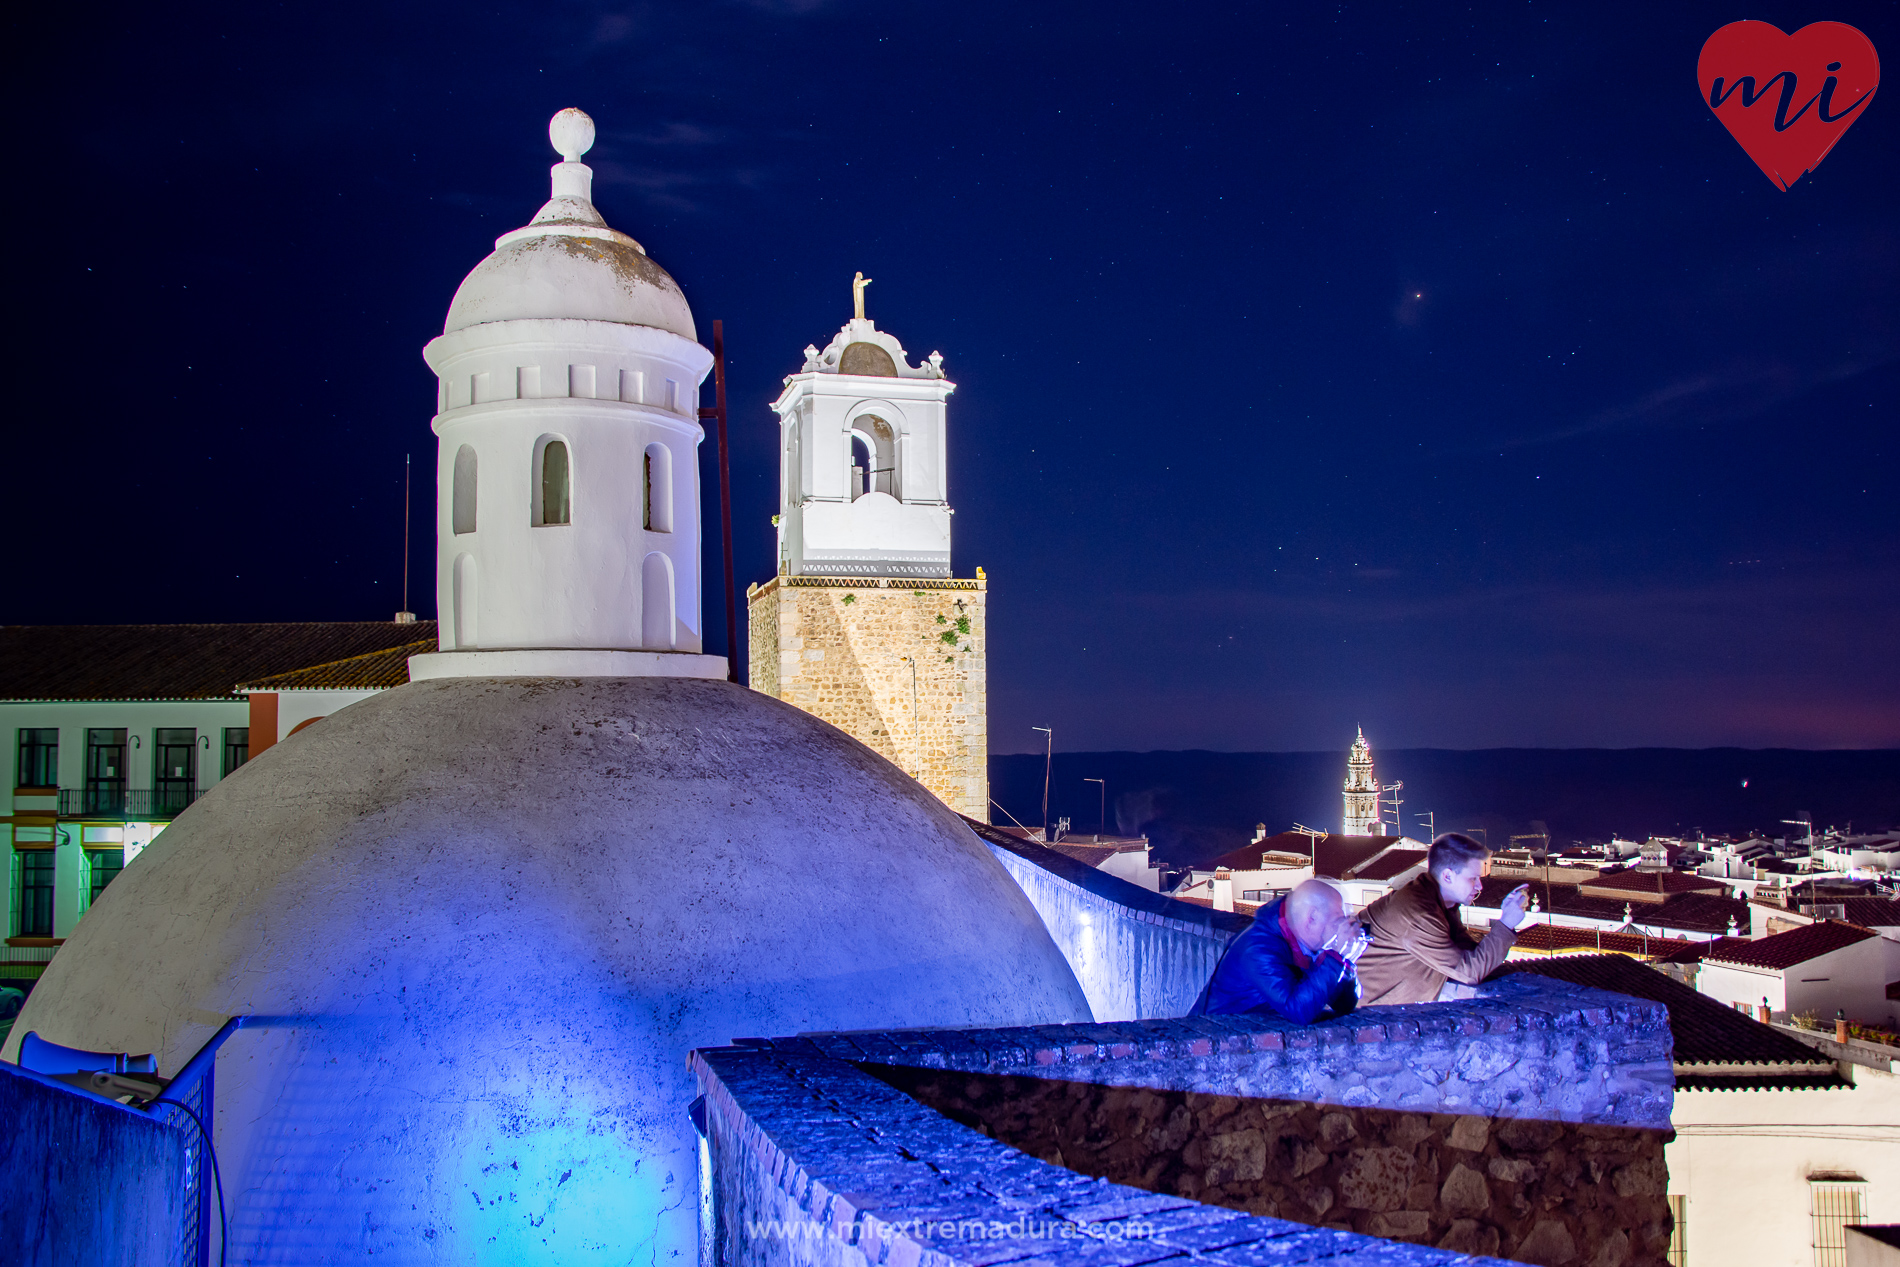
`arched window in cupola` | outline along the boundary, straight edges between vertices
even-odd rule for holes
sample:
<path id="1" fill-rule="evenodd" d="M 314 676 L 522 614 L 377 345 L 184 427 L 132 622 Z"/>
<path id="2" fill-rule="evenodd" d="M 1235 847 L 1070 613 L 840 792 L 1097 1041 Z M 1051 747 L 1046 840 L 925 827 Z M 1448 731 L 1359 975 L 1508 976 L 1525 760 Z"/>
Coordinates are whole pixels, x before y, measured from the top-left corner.
<path id="1" fill-rule="evenodd" d="M 537 443 L 536 464 L 538 475 L 535 486 L 534 524 L 544 526 L 565 525 L 571 523 L 571 478 L 569 450 L 565 441 L 557 438 L 544 438 Z"/>
<path id="2" fill-rule="evenodd" d="M 672 479 L 670 450 L 662 443 L 653 443 L 646 447 L 643 460 L 643 491 L 644 505 L 643 526 L 646 530 L 658 532 L 671 532 L 673 523 Z"/>
<path id="3" fill-rule="evenodd" d="M 901 488 L 898 478 L 894 429 L 885 419 L 872 415 L 862 415 L 851 422 L 851 445 L 852 461 L 851 496 L 853 500 L 867 492 L 878 492 L 897 497 Z"/>
<path id="4" fill-rule="evenodd" d="M 453 462 L 451 503 L 452 533 L 458 535 L 475 532 L 477 524 L 477 456 L 472 446 L 463 445 L 458 448 Z"/>

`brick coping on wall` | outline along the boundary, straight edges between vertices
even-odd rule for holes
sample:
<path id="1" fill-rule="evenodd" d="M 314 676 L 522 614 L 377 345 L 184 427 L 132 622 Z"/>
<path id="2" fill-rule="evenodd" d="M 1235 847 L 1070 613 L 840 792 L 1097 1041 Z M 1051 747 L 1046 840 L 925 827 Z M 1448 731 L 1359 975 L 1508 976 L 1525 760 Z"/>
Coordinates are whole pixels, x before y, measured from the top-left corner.
<path id="1" fill-rule="evenodd" d="M 1342 1055 L 1348 1046 L 1364 1051 L 1369 1061 L 1406 1049 L 1468 1045 L 1476 1038 L 1533 1040 L 1578 1046 L 1600 1042 L 1608 1028 L 1648 1035 L 1648 1046 L 1639 1051 L 1625 1039 L 1608 1057 L 1617 1064 L 1609 1102 L 1593 1108 L 1577 1099 L 1578 1087 L 1567 1085 L 1551 1088 L 1555 1099 L 1542 1105 L 1511 1105 L 1514 1115 L 1668 1130 L 1673 1080 L 1667 1013 L 1661 1004 L 1526 974 L 1512 974 L 1480 987 L 1480 997 L 1465 1002 L 1376 1008 L 1306 1025 L 1266 1016 L 1213 1016 L 1000 1029 L 949 1029 L 811 1034 L 784 1038 L 735 1040 L 752 1048 L 812 1053 L 850 1062 L 989 1073 L 1020 1073 L 1078 1081 L 1209 1090 L 1203 1060 L 1222 1057 L 1290 1062 L 1303 1051 Z M 1406 1109 L 1420 1106 L 1367 1090 L 1345 1102 Z M 1487 1111 L 1480 1103 L 1456 1111 Z"/>
<path id="2" fill-rule="evenodd" d="M 1165 1260 L 1183 1267 L 1269 1267 L 1337 1260 L 1347 1267 L 1475 1267 L 1503 1262 L 1213 1207 L 1080 1175 L 1021 1153 L 937 1113 L 809 1042 L 793 1041 L 696 1051 L 689 1060 L 704 1093 L 694 1115 L 711 1140 L 716 1189 L 729 1207 L 715 1211 L 720 1261 L 731 1263 L 824 1263 L 858 1267 L 990 1267 L 1004 1263 L 1090 1267 L 1128 1267 Z M 736 1246 L 729 1241 L 767 1218 L 796 1223 L 810 1236 L 774 1246 Z"/>

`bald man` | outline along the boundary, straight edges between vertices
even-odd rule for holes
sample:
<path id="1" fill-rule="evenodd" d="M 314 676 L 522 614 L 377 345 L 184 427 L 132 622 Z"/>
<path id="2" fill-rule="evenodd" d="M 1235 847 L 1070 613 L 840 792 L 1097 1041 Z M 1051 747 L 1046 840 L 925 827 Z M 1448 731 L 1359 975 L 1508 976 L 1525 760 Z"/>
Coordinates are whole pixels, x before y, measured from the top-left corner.
<path id="1" fill-rule="evenodd" d="M 1322 1017 L 1347 1014 L 1357 1005 L 1358 991 L 1353 964 L 1368 943 L 1360 924 L 1346 918 L 1340 893 L 1320 880 L 1309 880 L 1257 913 L 1254 924 L 1231 943 L 1190 1014 L 1269 1014 L 1303 1024 Z"/>

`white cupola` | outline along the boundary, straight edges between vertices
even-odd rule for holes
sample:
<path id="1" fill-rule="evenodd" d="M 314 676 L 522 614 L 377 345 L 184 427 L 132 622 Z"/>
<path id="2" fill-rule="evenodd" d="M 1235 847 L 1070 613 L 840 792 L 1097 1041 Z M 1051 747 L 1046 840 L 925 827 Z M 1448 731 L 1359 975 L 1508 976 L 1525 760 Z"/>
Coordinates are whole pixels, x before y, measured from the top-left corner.
<path id="1" fill-rule="evenodd" d="M 438 378 L 437 575 L 441 652 L 412 660 L 411 676 L 725 676 L 725 658 L 702 656 L 698 387 L 713 358 L 696 340 L 691 310 L 675 282 L 634 239 L 607 226 L 591 201 L 592 170 L 580 161 L 596 133 L 590 116 L 570 107 L 553 116 L 548 135 L 563 160 L 552 167 L 552 196 L 527 226 L 503 235 L 457 290 L 441 334 L 423 352 Z"/>
<path id="2" fill-rule="evenodd" d="M 939 352 L 913 368 L 901 344 L 864 315 L 863 290 L 870 283 L 860 275 L 854 283 L 855 313 L 822 352 L 808 345 L 802 372 L 786 377 L 785 389 L 774 405 L 781 424 L 781 512 L 779 516 L 779 572 L 788 575 L 947 578 L 950 574 L 950 515 L 947 494 L 946 402 L 954 387 L 944 376 Z"/>

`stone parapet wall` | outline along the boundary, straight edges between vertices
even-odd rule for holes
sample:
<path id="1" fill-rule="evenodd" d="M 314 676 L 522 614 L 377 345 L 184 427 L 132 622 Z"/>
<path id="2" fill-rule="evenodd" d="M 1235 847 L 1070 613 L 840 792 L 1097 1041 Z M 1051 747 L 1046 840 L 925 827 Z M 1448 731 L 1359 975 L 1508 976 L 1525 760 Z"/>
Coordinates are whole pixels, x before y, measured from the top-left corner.
<path id="1" fill-rule="evenodd" d="M 693 1112 L 704 1133 L 701 1263 L 730 1267 L 987 1267 L 1010 1263 L 1076 1267 L 1127 1267 L 1163 1260 L 1184 1267 L 1275 1267 L 1324 1262 L 1350 1267 L 1488 1267 L 1498 1260 L 1400 1244 L 1139 1190 L 1039 1160 L 945 1117 L 847 1063 L 793 1041 L 695 1052 L 691 1062 L 703 1093 Z"/>
<path id="2" fill-rule="evenodd" d="M 1166 898 L 1043 846 L 972 822 L 973 827 L 1030 900 L 1082 986 L 1096 1021 L 1179 1017 L 1189 1011 L 1212 974 L 1229 941 L 1252 922 L 1246 917 L 1207 909 Z"/>
<path id="3" fill-rule="evenodd" d="M 1156 1193 L 1334 1229 L 1529 1262 L 1607 1267 L 1660 1263 L 1670 1232 L 1663 1154 L 1673 1102 L 1672 1039 L 1662 1005 L 1527 974 L 1513 974 L 1488 985 L 1470 1002 L 1373 1008 L 1306 1026 L 1264 1016 L 1218 1016 L 1024 1028 L 869 1032 L 750 1041 L 753 1050 L 791 1057 L 825 1056 L 866 1071 L 957 1120 L 1052 1164 Z"/>
<path id="4" fill-rule="evenodd" d="M 190 1124 L 182 1130 L 115 1101 L 94 1096 L 9 1063 L 0 1062 L 0 1121 L 7 1123 L 7 1144 L 0 1165 L 0 1241 L 9 1251 L 8 1261 L 36 1264 L 114 1264 L 123 1267 L 171 1267 L 178 1259 L 197 1209 L 187 1209 L 188 1148 L 197 1147 Z"/>
<path id="5" fill-rule="evenodd" d="M 984 819 L 988 815 L 985 590 L 982 581 L 779 577 L 748 592 L 750 685 L 837 726 L 901 767 L 957 812 Z"/>

